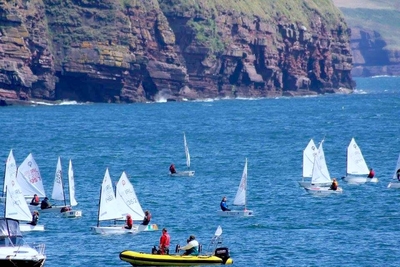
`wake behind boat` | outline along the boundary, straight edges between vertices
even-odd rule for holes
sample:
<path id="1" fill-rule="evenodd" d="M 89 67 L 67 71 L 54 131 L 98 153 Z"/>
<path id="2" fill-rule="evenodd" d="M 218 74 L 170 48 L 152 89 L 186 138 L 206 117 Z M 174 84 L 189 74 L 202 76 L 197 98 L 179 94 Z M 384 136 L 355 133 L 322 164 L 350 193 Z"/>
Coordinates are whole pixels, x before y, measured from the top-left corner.
<path id="1" fill-rule="evenodd" d="M 352 138 L 347 150 L 346 172 L 346 176 L 341 178 L 345 181 L 352 184 L 363 184 L 367 182 L 371 182 L 374 183 L 378 182 L 378 178 L 374 177 L 369 179 L 370 170 L 367 165 L 362 153 L 354 138 Z"/>
<path id="2" fill-rule="evenodd" d="M 184 134 L 184 145 L 186 160 L 186 165 L 188 169 L 189 170 L 183 171 L 176 171 L 174 166 L 175 165 L 171 164 L 170 169 L 170 176 L 185 177 L 189 177 L 194 176 L 195 172 L 194 170 L 190 170 L 191 159 L 190 158 L 189 148 L 187 144 L 185 133 Z"/>
<path id="3" fill-rule="evenodd" d="M 324 139 L 320 144 L 318 149 L 315 158 L 313 166 L 313 171 L 310 186 L 304 187 L 307 192 L 311 194 L 322 195 L 338 194 L 343 192 L 342 188 L 338 187 L 334 190 L 329 186 L 324 185 L 327 184 L 332 184 L 332 182 L 327 166 L 323 148 Z"/>
<path id="4" fill-rule="evenodd" d="M 199 256 L 172 254 L 174 255 L 165 254 L 165 255 L 145 253 L 126 250 L 122 251 L 119 256 L 121 260 L 129 263 L 133 266 L 187 266 L 210 265 L 228 265 L 233 264 L 233 261 L 229 254 L 229 249 L 226 247 L 218 247 L 216 246 L 222 243 L 220 239 L 222 233 L 222 229 L 219 225 L 210 243 L 210 247 L 214 250 L 212 253 L 207 253 L 203 255 L 197 255 Z"/>
<path id="5" fill-rule="evenodd" d="M 247 210 L 247 196 L 246 198 L 247 192 L 247 158 L 246 158 L 244 167 L 241 180 L 239 186 L 239 187 L 234 200 L 233 205 L 238 206 L 244 206 L 244 210 L 222 210 L 218 211 L 218 215 L 228 217 L 235 216 L 239 216 L 244 217 L 253 216 L 253 211 L 251 210 Z"/>

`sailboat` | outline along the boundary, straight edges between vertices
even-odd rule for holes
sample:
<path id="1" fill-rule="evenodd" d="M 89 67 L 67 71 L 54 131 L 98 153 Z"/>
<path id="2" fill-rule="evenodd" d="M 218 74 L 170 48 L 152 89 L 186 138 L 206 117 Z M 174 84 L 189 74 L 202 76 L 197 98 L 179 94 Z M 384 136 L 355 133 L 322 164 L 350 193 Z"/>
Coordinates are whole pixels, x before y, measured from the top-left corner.
<path id="1" fill-rule="evenodd" d="M 378 182 L 378 178 L 371 178 L 373 179 L 367 177 L 369 173 L 369 169 L 362 154 L 361 150 L 357 144 L 354 138 L 352 138 L 350 143 L 347 149 L 347 160 L 346 177 L 342 177 L 347 183 L 362 184 L 368 182 L 374 182 L 374 183 Z"/>
<path id="2" fill-rule="evenodd" d="M 6 189 L 5 214 L 4 218 L 11 219 L 22 221 L 26 221 L 30 222 L 32 218 L 31 212 L 28 206 L 22 193 L 21 187 L 15 177 L 13 178 L 10 177 L 7 182 Z M 44 231 L 44 225 L 32 225 L 27 223 L 19 224 L 19 231 Z"/>
<path id="3" fill-rule="evenodd" d="M 112 234 L 135 233 L 139 233 L 138 228 L 134 227 L 131 229 L 125 229 L 124 226 L 113 225 L 111 226 L 100 226 L 100 221 L 113 220 L 117 220 L 123 218 L 124 212 L 120 210 L 120 206 L 115 196 L 111 178 L 107 167 L 103 180 L 100 192 L 99 204 L 98 215 L 98 221 L 97 226 L 90 227 L 95 233 L 104 234 Z"/>
<path id="4" fill-rule="evenodd" d="M 195 172 L 196 171 L 190 170 L 190 163 L 191 165 L 190 157 L 189 148 L 187 144 L 186 137 L 185 133 L 183 133 L 184 141 L 184 145 L 186 160 L 186 165 L 188 169 L 187 171 L 178 171 L 175 173 L 170 173 L 171 176 L 194 176 Z"/>
<path id="5" fill-rule="evenodd" d="M 130 182 L 125 172 L 123 172 L 117 184 L 116 189 L 116 200 L 119 204 L 119 207 L 123 212 L 124 219 L 129 213 L 133 221 L 142 221 L 145 215 L 141 206 L 138 199 L 133 186 Z M 147 224 L 149 225 L 134 224 L 133 227 L 137 227 L 139 231 L 153 231 L 158 230 L 157 224 Z"/>
<path id="6" fill-rule="evenodd" d="M 40 198 L 44 198 L 46 196 L 41 175 L 37 164 L 33 157 L 31 152 L 18 168 L 17 175 L 17 180 L 21 188 L 27 202 L 29 202 L 36 193 Z"/>
<path id="7" fill-rule="evenodd" d="M 312 172 L 314 161 L 315 156 L 317 152 L 317 148 L 312 138 L 306 147 L 303 151 L 303 172 L 302 181 L 298 182 L 301 187 L 309 186 L 311 183 L 311 179 L 307 179 L 307 180 L 304 178 L 311 178 L 312 176 Z"/>
<path id="8" fill-rule="evenodd" d="M 60 211 L 64 207 L 69 207 L 77 205 L 74 194 L 75 194 L 74 185 L 74 181 L 72 165 L 71 159 L 69 162 L 69 169 L 68 174 L 70 187 L 72 185 L 73 189 L 69 188 L 70 198 L 70 205 L 67 205 L 62 177 L 62 169 L 61 160 L 59 156 L 58 158 L 56 170 L 53 188 L 52 195 L 52 199 L 65 202 L 63 206 L 52 206 L 52 208 L 45 209 L 41 209 L 41 212 L 50 212 L 54 211 L 57 212 L 61 212 L 63 217 L 78 217 L 82 216 L 82 210 L 76 210 Z"/>
<path id="9" fill-rule="evenodd" d="M 8 180 L 15 178 L 17 174 L 17 168 L 15 159 L 12 151 L 11 149 L 5 165 L 5 170 L 3 184 L 3 190 L 1 200 L 0 202 L 5 202 L 6 188 L 6 186 L 8 182 Z"/>
<path id="10" fill-rule="evenodd" d="M 307 192 L 313 194 L 335 194 L 343 192 L 342 188 L 338 187 L 337 190 L 330 190 L 330 186 L 326 186 L 326 184 L 331 184 L 332 182 L 327 166 L 323 148 L 323 140 L 321 142 L 318 149 L 315 158 L 313 166 L 313 171 L 310 186 L 304 187 Z"/>
<path id="11" fill-rule="evenodd" d="M 44 255 L 44 244 L 40 244 L 35 246 L 30 246 L 24 242 L 21 232 L 19 229 L 19 224 L 18 220 L 11 219 L 5 218 L 1 218 L 0 221 L 0 243 L 2 244 L 0 247 L 0 265 L 6 267 L 10 266 L 39 267 L 43 266 L 47 256 Z"/>
<path id="12" fill-rule="evenodd" d="M 251 210 L 247 210 L 247 162 L 247 158 L 246 158 L 244 167 L 241 180 L 234 200 L 233 205 L 238 206 L 244 206 L 244 210 L 238 210 L 222 211 L 218 211 L 219 216 L 240 216 L 242 217 L 253 216 L 253 211 Z"/>
<path id="13" fill-rule="evenodd" d="M 392 179 L 396 181 L 394 181 L 389 183 L 387 187 L 390 188 L 396 189 L 400 188 L 400 182 L 397 177 L 397 173 L 400 168 L 400 153 L 397 161 L 396 167 L 394 171 Z"/>

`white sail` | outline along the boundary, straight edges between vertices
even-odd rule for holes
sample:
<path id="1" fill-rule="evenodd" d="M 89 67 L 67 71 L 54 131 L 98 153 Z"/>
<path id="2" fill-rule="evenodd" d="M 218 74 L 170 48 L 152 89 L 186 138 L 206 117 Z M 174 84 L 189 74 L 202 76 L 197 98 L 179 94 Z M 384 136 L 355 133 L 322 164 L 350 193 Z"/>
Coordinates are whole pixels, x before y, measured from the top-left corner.
<path id="1" fill-rule="evenodd" d="M 17 173 L 17 180 L 22 189 L 23 194 L 26 196 L 32 196 L 36 194 L 40 197 L 45 197 L 46 195 L 44 190 L 42 178 L 40 174 L 39 168 L 33 157 L 31 152 L 27 157 L 22 163 L 19 167 Z"/>
<path id="2" fill-rule="evenodd" d="M 364 158 L 360 149 L 353 138 L 352 139 L 347 149 L 347 174 L 354 175 L 365 175 L 369 174 L 369 170 Z"/>
<path id="3" fill-rule="evenodd" d="M 190 167 L 190 155 L 189 150 L 186 139 L 185 132 L 184 134 L 184 144 L 186 159 L 186 164 L 189 169 Z"/>
<path id="4" fill-rule="evenodd" d="M 314 159 L 317 153 L 317 149 L 313 140 L 314 139 L 311 139 L 308 144 L 306 148 L 303 151 L 303 177 L 312 177 Z"/>
<path id="5" fill-rule="evenodd" d="M 69 184 L 69 190 L 70 204 L 71 206 L 75 206 L 78 204 L 75 198 L 75 190 L 74 177 L 74 173 L 72 165 L 72 161 L 70 159 L 69 164 L 68 176 Z"/>
<path id="6" fill-rule="evenodd" d="M 116 189 L 116 198 L 120 208 L 123 212 L 123 216 L 130 214 L 133 220 L 142 220 L 145 216 L 142 208 L 139 202 L 136 194 L 134 188 L 130 182 L 125 172 L 123 172 L 117 184 Z"/>
<path id="7" fill-rule="evenodd" d="M 99 221 L 117 219 L 123 217 L 122 212 L 120 212 L 119 208 L 119 204 L 116 199 L 114 194 L 114 190 L 112 184 L 111 178 L 109 174 L 108 168 L 107 167 L 106 171 L 102 184 L 101 189 L 100 204 L 98 218 Z"/>
<path id="8" fill-rule="evenodd" d="M 323 148 L 323 142 L 322 140 L 319 146 L 316 157 L 315 158 L 313 169 L 313 175 L 312 173 L 311 183 L 314 184 L 328 183 L 332 182 L 327 166 Z"/>
<path id="9" fill-rule="evenodd" d="M 8 180 L 6 187 L 7 187 L 6 197 L 5 212 L 5 217 L 7 218 L 24 221 L 31 221 L 32 218 L 31 213 L 24 197 L 22 190 L 15 177 Z"/>
<path id="10" fill-rule="evenodd" d="M 10 152 L 6 162 L 5 172 L 4 177 L 3 192 L 6 193 L 6 187 L 8 183 L 9 180 L 14 179 L 16 178 L 17 172 L 17 168 L 15 159 L 12 150 L 10 150 Z"/>
<path id="11" fill-rule="evenodd" d="M 241 181 L 237 192 L 234 200 L 233 204 L 238 206 L 242 206 L 246 205 L 246 199 L 247 181 L 247 157 L 245 163 L 245 164 L 242 175 Z"/>
<path id="12" fill-rule="evenodd" d="M 65 201 L 62 178 L 62 169 L 60 157 L 58 157 L 58 160 L 56 168 L 55 176 L 52 194 L 52 199 L 61 201 Z"/>

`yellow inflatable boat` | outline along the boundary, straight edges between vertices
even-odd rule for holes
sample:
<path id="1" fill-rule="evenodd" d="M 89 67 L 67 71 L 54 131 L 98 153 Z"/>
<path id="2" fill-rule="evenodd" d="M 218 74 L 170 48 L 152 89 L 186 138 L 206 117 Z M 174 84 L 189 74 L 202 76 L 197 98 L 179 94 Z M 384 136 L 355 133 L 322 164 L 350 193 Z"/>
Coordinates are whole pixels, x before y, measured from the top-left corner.
<path id="1" fill-rule="evenodd" d="M 144 253 L 126 250 L 121 252 L 119 256 L 121 260 L 125 261 L 129 263 L 133 266 L 187 266 L 210 265 L 226 265 L 234 263 L 231 257 L 230 259 L 228 248 L 216 248 L 214 255 L 185 256 L 177 254 L 175 255 L 164 255 Z"/>

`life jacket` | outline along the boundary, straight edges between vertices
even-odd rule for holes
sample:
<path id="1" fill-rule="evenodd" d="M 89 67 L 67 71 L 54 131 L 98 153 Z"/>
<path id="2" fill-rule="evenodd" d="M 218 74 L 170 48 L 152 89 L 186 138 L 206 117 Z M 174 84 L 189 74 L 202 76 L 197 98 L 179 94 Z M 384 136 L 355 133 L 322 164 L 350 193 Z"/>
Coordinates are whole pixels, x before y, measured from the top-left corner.
<path id="1" fill-rule="evenodd" d="M 131 228 L 133 225 L 133 221 L 131 217 L 127 218 L 127 222 L 126 220 L 127 226 Z"/>
<path id="2" fill-rule="evenodd" d="M 39 203 L 39 197 L 37 196 L 34 197 L 34 202 L 37 203 Z"/>

